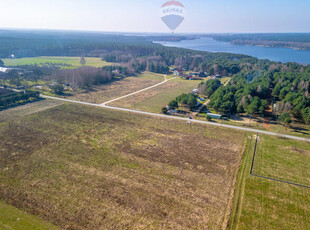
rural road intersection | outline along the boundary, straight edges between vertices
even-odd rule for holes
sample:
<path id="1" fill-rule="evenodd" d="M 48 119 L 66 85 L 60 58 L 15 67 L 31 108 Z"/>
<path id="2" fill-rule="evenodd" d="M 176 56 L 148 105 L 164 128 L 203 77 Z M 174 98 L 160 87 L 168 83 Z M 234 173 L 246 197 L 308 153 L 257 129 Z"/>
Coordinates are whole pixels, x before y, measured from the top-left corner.
<path id="1" fill-rule="evenodd" d="M 106 104 L 111 102 L 115 100 L 117 100 L 115 99 L 102 104 L 97 104 L 78 101 L 54 97 L 49 96 L 41 95 L 42 98 L 57 100 L 67 102 L 97 107 L 113 110 L 120 111 L 128 112 L 138 114 L 145 115 L 162 118 L 177 120 L 185 121 L 187 122 L 189 121 L 193 123 L 198 123 L 202 124 L 215 126 L 222 127 L 239 130 L 249 132 L 253 132 L 255 133 L 268 135 L 281 137 L 295 140 L 304 141 L 310 142 L 310 139 L 308 138 L 299 137 L 295 136 L 282 134 L 271 132 L 260 130 L 248 128 L 229 125 L 209 122 L 197 120 L 180 117 L 176 117 L 162 114 L 159 114 L 141 111 L 117 107 L 107 106 Z M 155 87 L 156 86 L 152 86 L 151 88 Z M 147 90 L 148 89 L 144 89 L 143 91 Z M 138 93 L 136 92 L 131 95 Z M 116 98 L 118 99 L 122 99 L 120 98 Z M 163 84 L 164 82 L 160 83 Z M 124 96 L 125 97 L 129 95 Z"/>
<path id="2" fill-rule="evenodd" d="M 271 132 L 255 129 L 236 126 L 216 123 L 211 122 L 185 118 L 183 117 L 178 117 L 161 114 L 147 112 L 117 107 L 109 106 L 107 104 L 111 103 L 118 100 L 131 96 L 158 86 L 164 84 L 169 81 L 175 79 L 176 77 L 169 79 L 168 80 L 166 74 L 164 77 L 165 80 L 159 83 L 154 85 L 132 93 L 110 100 L 101 104 L 97 104 L 66 99 L 61 98 L 42 95 L 40 96 L 43 98 L 56 100 L 73 103 L 91 106 L 103 108 L 113 110 L 128 112 L 138 114 L 150 116 L 163 118 L 170 119 L 185 121 L 188 123 L 198 123 L 202 124 L 222 127 L 239 130 L 249 132 L 253 132 L 258 134 L 262 134 L 281 137 L 295 140 L 304 141 L 310 142 L 310 139 L 308 138 L 299 137 L 295 136 Z"/>

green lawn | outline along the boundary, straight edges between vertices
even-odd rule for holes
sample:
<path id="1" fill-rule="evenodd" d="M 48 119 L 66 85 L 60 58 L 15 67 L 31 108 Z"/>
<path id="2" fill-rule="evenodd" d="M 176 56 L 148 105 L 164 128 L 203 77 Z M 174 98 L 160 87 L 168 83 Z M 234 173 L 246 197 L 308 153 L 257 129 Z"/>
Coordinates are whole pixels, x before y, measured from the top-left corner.
<path id="1" fill-rule="evenodd" d="M 305 188 L 256 177 L 250 175 L 250 171 L 255 142 L 254 137 L 248 143 L 247 149 L 240 169 L 232 217 L 231 218 L 229 229 L 310 229 L 310 189 Z M 258 141 L 257 150 L 253 173 L 258 175 L 306 185 L 310 186 L 310 147 L 309 143 L 290 140 L 268 136 L 260 136 Z"/>
<path id="2" fill-rule="evenodd" d="M 41 65 L 47 63 L 61 64 L 65 64 L 70 65 L 74 67 L 80 67 L 80 57 L 36 57 L 32 58 L 28 58 L 10 59 L 3 59 L 4 62 L 6 66 L 12 66 L 31 65 L 35 65 L 33 64 Z M 113 64 L 101 60 L 101 58 L 98 58 L 86 57 L 86 64 L 87 66 L 100 67 Z"/>
<path id="3" fill-rule="evenodd" d="M 159 74 L 146 71 L 147 72 L 144 72 L 141 74 L 137 76 L 139 78 L 149 80 L 159 80 L 163 81 L 164 79 L 164 74 Z"/>
<path id="4" fill-rule="evenodd" d="M 3 230 L 47 230 L 58 229 L 53 225 L 44 221 L 33 215 L 31 215 L 12 206 L 5 203 L 6 202 L 0 201 L 0 229 Z"/>
<path id="5" fill-rule="evenodd" d="M 179 79 L 172 80 L 172 82 L 174 82 L 178 83 L 178 84 L 170 88 L 168 88 L 164 90 L 158 94 L 144 100 L 140 102 L 135 104 L 133 107 L 139 109 L 152 112 L 161 112 L 161 109 L 165 106 L 167 106 L 169 102 L 177 97 L 183 93 L 188 93 L 195 89 L 201 81 L 196 81 L 182 80 L 178 78 Z"/>
<path id="6" fill-rule="evenodd" d="M 232 77 L 224 77 L 220 79 L 219 79 L 224 86 L 225 86 L 230 82 L 231 78 Z"/>

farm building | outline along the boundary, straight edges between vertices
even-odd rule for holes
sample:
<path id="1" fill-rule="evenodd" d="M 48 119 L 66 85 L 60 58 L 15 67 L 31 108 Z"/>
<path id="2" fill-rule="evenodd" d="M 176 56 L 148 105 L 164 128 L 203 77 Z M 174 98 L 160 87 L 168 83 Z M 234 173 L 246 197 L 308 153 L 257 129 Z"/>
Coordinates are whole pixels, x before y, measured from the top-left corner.
<path id="1" fill-rule="evenodd" d="M 0 74 L 4 75 L 9 74 L 13 71 L 15 71 L 20 75 L 24 74 L 26 72 L 22 69 L 16 68 L 0 67 Z"/>
<path id="2" fill-rule="evenodd" d="M 13 70 L 20 70 L 16 68 L 12 68 L 0 67 L 0 72 L 3 73 L 8 73 L 12 71 Z"/>
<path id="3" fill-rule="evenodd" d="M 175 71 L 174 69 L 173 75 L 177 76 L 181 76 L 183 72 L 181 71 L 183 70 L 177 69 Z"/>
<path id="4" fill-rule="evenodd" d="M 207 113 L 207 116 L 215 119 L 222 119 L 222 115 L 219 114 Z"/>
<path id="5" fill-rule="evenodd" d="M 199 89 L 195 89 L 192 91 L 194 94 L 198 94 L 199 93 Z"/>

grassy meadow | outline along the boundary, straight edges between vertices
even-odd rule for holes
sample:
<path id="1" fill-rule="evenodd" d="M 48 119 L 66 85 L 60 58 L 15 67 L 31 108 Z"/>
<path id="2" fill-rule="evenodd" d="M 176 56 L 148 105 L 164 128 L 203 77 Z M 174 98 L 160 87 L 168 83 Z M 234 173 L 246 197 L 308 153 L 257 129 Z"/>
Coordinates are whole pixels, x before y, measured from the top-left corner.
<path id="1" fill-rule="evenodd" d="M 38 65 L 42 65 L 47 63 L 60 64 L 64 64 L 69 65 L 74 68 L 79 67 L 81 66 L 80 61 L 80 57 L 35 57 L 33 58 L 25 58 L 7 59 L 3 59 L 4 62 L 6 66 L 16 66 L 29 65 L 33 65 L 37 64 Z M 105 61 L 102 61 L 101 58 L 85 57 L 86 62 L 86 66 L 101 67 L 112 64 Z"/>
<path id="2" fill-rule="evenodd" d="M 51 224 L 46 222 L 35 216 L 27 213 L 7 204 L 4 202 L 0 200 L 0 229 L 3 230 L 53 230 L 60 229 L 55 226 Z"/>
<path id="3" fill-rule="evenodd" d="M 179 77 L 168 82 L 167 83 L 151 89 L 118 101 L 113 102 L 111 105 L 128 108 L 141 110 L 151 112 L 160 113 L 162 108 L 168 105 L 169 102 L 177 97 L 183 93 L 189 93 L 197 87 L 200 81 L 181 80 Z"/>
<path id="4" fill-rule="evenodd" d="M 256 177 L 250 175 L 250 171 L 254 149 L 255 137 L 253 136 L 248 142 L 247 147 L 240 170 L 236 191 L 236 194 L 229 229 L 310 229 L 310 189 Z M 300 183 L 307 186 L 310 185 L 309 177 L 310 157 L 310 143 L 289 140 L 281 138 L 266 136 L 259 136 L 253 174 L 280 180 L 296 183 Z"/>
<path id="5" fill-rule="evenodd" d="M 21 116 L 11 121 L 9 114 L 0 114 L 1 119 L 0 126 L 0 198 L 21 210 L 34 215 L 63 229 L 217 229 L 222 229 L 227 223 L 233 198 L 234 186 L 245 142 L 245 134 L 237 131 L 199 125 L 189 125 L 184 122 L 150 117 L 71 104 L 64 104 L 46 110 Z M 10 208 L 4 206 L 4 211 Z"/>

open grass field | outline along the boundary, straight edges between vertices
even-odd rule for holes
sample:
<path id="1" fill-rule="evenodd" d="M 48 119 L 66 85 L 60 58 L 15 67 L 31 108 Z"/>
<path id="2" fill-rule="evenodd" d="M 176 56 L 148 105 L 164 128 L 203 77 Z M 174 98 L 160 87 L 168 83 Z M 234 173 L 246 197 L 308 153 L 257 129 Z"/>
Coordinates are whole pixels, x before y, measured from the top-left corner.
<path id="1" fill-rule="evenodd" d="M 229 125 L 246 127 L 251 128 L 268 131 L 295 136 L 310 138 L 310 126 L 305 124 L 294 122 L 288 127 L 285 126 L 280 123 L 273 122 L 266 119 L 257 117 L 256 118 L 244 117 L 243 117 L 238 120 L 234 118 L 229 120 L 219 120 L 213 119 L 212 121 L 216 123 L 220 123 Z M 196 117 L 196 119 L 206 121 L 206 114 L 201 113 L 199 117 Z M 215 111 L 210 110 L 215 113 L 217 112 Z"/>
<path id="2" fill-rule="evenodd" d="M 197 125 L 189 125 L 183 122 L 130 114 L 78 105 L 65 104 L 53 108 L 19 117 L 13 120 L 3 120 L 0 124 L 0 198 L 22 210 L 35 215 L 63 229 L 223 229 L 227 224 L 233 197 L 234 186 L 246 140 L 244 133 L 233 130 Z"/>
<path id="3" fill-rule="evenodd" d="M 177 97 L 183 93 L 188 93 L 195 89 L 199 85 L 200 81 L 183 80 L 179 78 L 176 78 L 162 85 L 149 90 L 129 97 L 118 101 L 113 102 L 111 105 L 127 108 L 136 109 L 151 112 L 160 113 L 162 108 L 168 105 L 169 102 Z"/>
<path id="4" fill-rule="evenodd" d="M 51 224 L 44 221 L 33 215 L 31 215 L 12 206 L 5 203 L 6 202 L 0 201 L 0 229 L 3 230 L 54 230 L 58 229 L 57 227 Z"/>
<path id="5" fill-rule="evenodd" d="M 250 171 L 255 142 L 254 137 L 248 143 L 246 153 L 242 163 L 238 180 L 232 218 L 231 219 L 229 229 L 310 229 L 310 189 L 279 182 L 256 177 L 250 175 Z M 294 141 L 275 137 L 265 136 L 260 136 L 258 140 L 256 155 L 254 163 L 253 174 L 279 180 L 310 186 L 310 147 L 309 143 Z"/>
<path id="6" fill-rule="evenodd" d="M 62 64 L 70 65 L 73 67 L 79 67 L 81 66 L 80 61 L 80 57 L 35 57 L 33 58 L 28 58 L 8 59 L 3 59 L 4 62 L 6 66 L 13 66 L 32 65 L 36 64 L 38 65 L 47 64 L 45 63 Z M 87 66 L 100 67 L 113 64 L 101 60 L 101 58 L 85 57 L 86 63 Z"/>
<path id="7" fill-rule="evenodd" d="M 156 84 L 164 80 L 164 76 L 160 74 L 150 73 L 151 72 L 147 72 L 135 77 L 130 77 L 104 85 L 96 87 L 91 91 L 85 91 L 75 92 L 73 96 L 67 98 L 70 99 L 87 102 L 93 103 L 100 104 L 118 97 L 120 97 L 134 92 Z"/>
<path id="8" fill-rule="evenodd" d="M 0 122 L 17 119 L 21 117 L 22 117 L 43 111 L 47 109 L 53 108 L 63 104 L 62 102 L 58 101 L 45 100 L 41 100 L 36 102 L 28 103 L 24 105 L 17 106 L 12 108 L 1 111 L 0 112 Z"/>
<path id="9" fill-rule="evenodd" d="M 231 78 L 232 77 L 224 77 L 219 79 L 224 86 L 225 86 L 230 82 Z"/>

